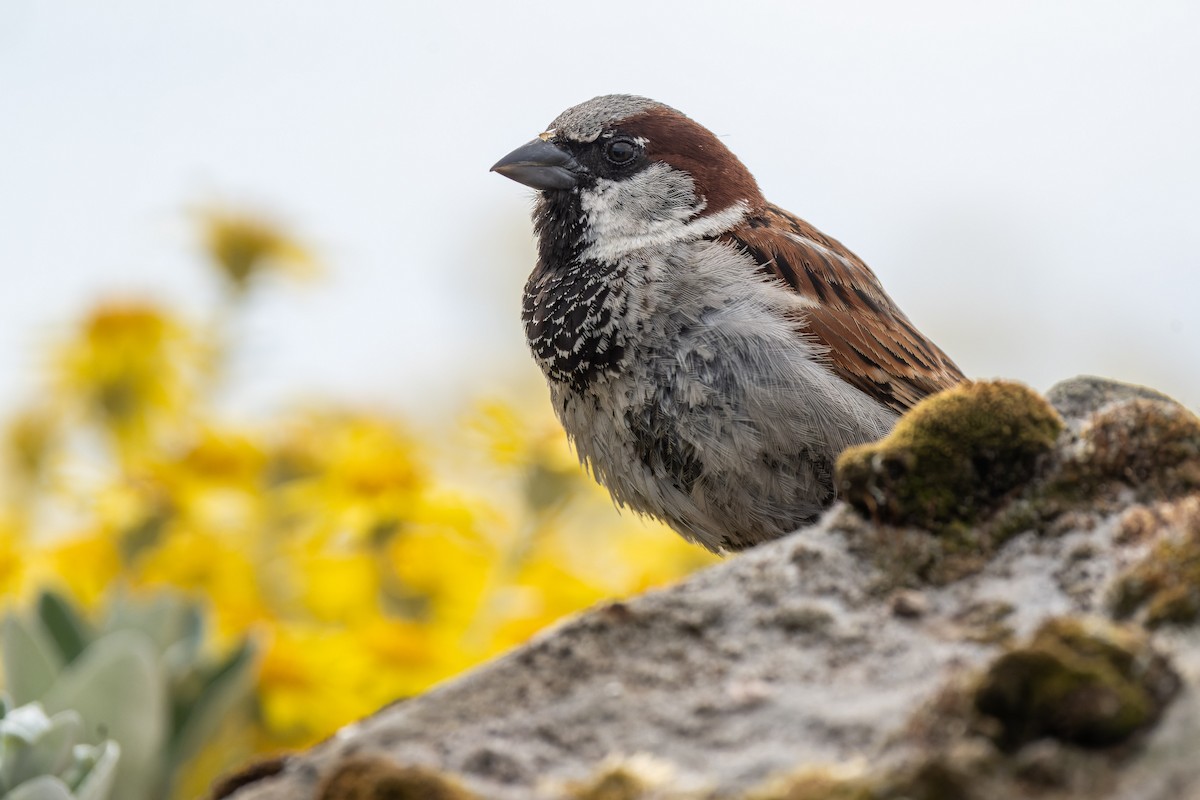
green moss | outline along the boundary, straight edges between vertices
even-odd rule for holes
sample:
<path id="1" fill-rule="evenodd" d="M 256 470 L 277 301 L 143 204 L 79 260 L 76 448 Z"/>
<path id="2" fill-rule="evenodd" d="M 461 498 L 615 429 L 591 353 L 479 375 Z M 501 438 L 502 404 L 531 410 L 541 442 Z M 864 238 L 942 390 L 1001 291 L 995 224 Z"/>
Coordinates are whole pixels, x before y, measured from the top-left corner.
<path id="1" fill-rule="evenodd" d="M 1117 744 L 1154 722 L 1178 686 L 1178 680 L 1165 661 L 1151 649 L 1145 635 L 1137 628 L 1117 626 L 1099 621 L 1060 618 L 1045 622 L 1028 645 L 1008 651 L 993 663 L 974 691 L 974 708 L 996 723 L 995 743 L 1004 749 L 1014 749 L 1029 741 L 1047 736 L 1082 746 L 1099 747 Z"/>
<path id="2" fill-rule="evenodd" d="M 575 800 L 637 800 L 646 796 L 646 788 L 642 781 L 635 776 L 620 770 L 605 773 L 596 777 L 591 781 L 584 785 L 576 787 L 571 791 L 569 796 Z"/>
<path id="3" fill-rule="evenodd" d="M 315 795 L 318 800 L 476 800 L 477 796 L 460 787 L 452 778 L 430 768 L 398 765 L 383 757 L 351 757 L 342 762 L 323 782 Z"/>
<path id="4" fill-rule="evenodd" d="M 1153 545 L 1146 557 L 1115 581 L 1109 599 L 1110 610 L 1116 618 L 1129 618 L 1140 612 L 1146 625 L 1152 628 L 1167 625 L 1193 625 L 1200 619 L 1200 496 L 1193 496 L 1160 509 L 1159 516 L 1152 516 L 1152 522 L 1140 521 L 1137 525 L 1144 526 L 1156 523 L 1168 530 L 1162 539 Z"/>
<path id="5" fill-rule="evenodd" d="M 979 774 L 969 772 L 951 758 L 932 754 L 928 759 L 905 772 L 886 781 L 875 795 L 883 800 L 968 800 L 972 795 L 972 787 L 979 782 Z"/>
<path id="6" fill-rule="evenodd" d="M 567 786 L 566 796 L 575 800 L 636 800 L 662 796 L 657 787 L 670 782 L 673 770 L 666 764 L 646 755 L 635 755 L 627 758 L 610 759 L 599 765 L 595 773 L 587 780 Z"/>
<path id="7" fill-rule="evenodd" d="M 741 796 L 742 800 L 970 800 L 972 784 L 978 780 L 980 764 L 960 764 L 948 753 L 937 753 L 907 767 L 864 774 L 858 770 L 841 767 L 807 767 L 789 775 L 773 779 L 761 787 Z"/>
<path id="8" fill-rule="evenodd" d="M 744 800 L 876 800 L 878 796 L 864 777 L 839 775 L 838 771 L 820 767 L 809 767 L 792 774 L 770 780 L 766 785 L 745 795 Z"/>
<path id="9" fill-rule="evenodd" d="M 1000 500 L 1032 477 L 1039 457 L 1051 450 L 1064 425 L 1056 412 L 1041 396 L 1021 384 L 998 381 L 966 383 L 922 401 L 900 420 L 891 434 L 881 441 L 850 448 L 838 459 L 837 481 L 842 497 L 865 516 L 896 524 L 913 524 L 943 533 L 967 530 L 968 525 L 993 509 Z"/>

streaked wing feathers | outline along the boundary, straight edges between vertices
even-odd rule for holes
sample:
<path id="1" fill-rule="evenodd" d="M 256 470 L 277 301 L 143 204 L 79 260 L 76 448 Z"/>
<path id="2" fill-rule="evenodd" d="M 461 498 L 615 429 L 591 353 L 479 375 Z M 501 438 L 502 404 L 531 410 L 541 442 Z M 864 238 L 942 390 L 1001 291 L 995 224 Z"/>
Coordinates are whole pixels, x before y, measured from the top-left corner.
<path id="1" fill-rule="evenodd" d="M 939 348 L 919 332 L 885 292 L 872 271 L 842 244 L 778 207 L 770 205 L 721 238 L 743 248 L 767 274 L 774 275 L 796 291 L 818 302 L 806 310 L 799 329 L 827 348 L 829 364 L 840 378 L 901 413 L 923 398 L 964 380 L 962 372 Z"/>

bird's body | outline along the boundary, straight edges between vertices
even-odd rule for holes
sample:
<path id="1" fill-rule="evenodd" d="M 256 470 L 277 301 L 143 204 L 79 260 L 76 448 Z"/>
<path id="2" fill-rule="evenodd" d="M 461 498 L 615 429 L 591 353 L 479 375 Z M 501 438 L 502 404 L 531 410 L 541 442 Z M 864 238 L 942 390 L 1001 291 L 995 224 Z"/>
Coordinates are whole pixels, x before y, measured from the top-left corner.
<path id="1" fill-rule="evenodd" d="M 556 412 L 582 459 L 618 503 L 664 520 L 686 537 L 714 550 L 737 550 L 786 533 L 812 520 L 834 500 L 833 464 L 843 448 L 885 435 L 901 411 L 921 397 L 962 379 L 955 365 L 911 326 L 864 264 L 840 244 L 764 200 L 749 172 L 711 133 L 672 109 L 644 98 L 608 95 L 564 112 L 544 135 L 500 162 L 495 169 L 541 190 L 534 214 L 540 257 L 525 289 L 523 316 L 529 344 L 548 381 Z"/>

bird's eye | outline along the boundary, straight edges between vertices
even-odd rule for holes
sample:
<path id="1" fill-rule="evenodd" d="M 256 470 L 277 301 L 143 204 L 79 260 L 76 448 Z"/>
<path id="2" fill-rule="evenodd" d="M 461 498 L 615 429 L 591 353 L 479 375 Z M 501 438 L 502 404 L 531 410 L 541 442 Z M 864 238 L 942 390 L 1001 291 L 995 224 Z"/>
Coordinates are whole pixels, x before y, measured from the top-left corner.
<path id="1" fill-rule="evenodd" d="M 627 165 L 635 159 L 638 153 L 638 145 L 633 140 L 626 138 L 614 138 L 605 145 L 604 152 L 605 158 L 611 163 L 618 166 Z"/>

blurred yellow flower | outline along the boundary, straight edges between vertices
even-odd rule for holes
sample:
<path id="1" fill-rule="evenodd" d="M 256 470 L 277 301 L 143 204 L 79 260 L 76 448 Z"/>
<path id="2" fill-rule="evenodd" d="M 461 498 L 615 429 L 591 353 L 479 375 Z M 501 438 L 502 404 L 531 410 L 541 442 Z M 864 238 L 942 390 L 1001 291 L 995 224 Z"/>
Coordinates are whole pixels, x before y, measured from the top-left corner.
<path id="1" fill-rule="evenodd" d="M 423 481 L 415 463 L 414 442 L 396 425 L 386 420 L 366 417 L 350 417 L 342 420 L 331 431 L 332 435 L 328 441 L 326 489 L 333 507 L 360 510 L 363 515 L 363 522 L 374 527 L 400 521 L 411 513 L 412 504 Z"/>
<path id="2" fill-rule="evenodd" d="M 300 607 L 296 611 L 317 622 L 351 624 L 378 614 L 381 597 L 380 577 L 376 558 L 370 552 L 350 549 L 336 550 L 320 546 L 317 542 L 307 540 L 294 543 L 288 554 L 287 570 L 296 585 L 295 590 Z"/>
<path id="3" fill-rule="evenodd" d="M 226 645 L 246 635 L 261 636 L 266 648 L 257 684 L 258 716 L 252 738 L 259 749 L 304 746 L 393 700 L 418 692 L 526 639 L 548 624 L 600 601 L 658 586 L 717 560 L 661 526 L 615 513 L 608 495 L 582 470 L 546 400 L 482 399 L 452 424 L 420 438 L 395 415 L 336 407 L 310 409 L 242 426 L 231 425 L 211 402 L 212 379 L 237 343 L 223 341 L 228 316 L 216 314 L 216 329 L 202 330 L 150 302 L 127 301 L 99 304 L 57 350 L 51 384 L 38 407 L 11 420 L 3 443 L 9 495 L 0 496 L 0 592 L 16 602 L 51 584 L 94 607 L 116 587 L 174 587 L 208 601 L 213 644 Z M 308 272 L 313 262 L 304 249 L 268 221 L 212 210 L 201 217 L 206 252 L 238 297 L 262 272 Z M 202 755 L 186 785 L 202 786 L 205 771 L 225 762 L 229 749 L 216 744 Z"/>
<path id="4" fill-rule="evenodd" d="M 0 516 L 0 597 L 16 597 L 24 589 L 23 582 L 26 553 L 23 531 Z"/>
<path id="5" fill-rule="evenodd" d="M 30 582 L 36 586 L 50 586 L 78 599 L 86 606 L 95 608 L 118 581 L 122 573 L 120 556 L 115 541 L 101 530 L 83 532 L 57 540 L 34 552 L 30 564 Z"/>
<path id="6" fill-rule="evenodd" d="M 430 642 L 432 632 L 424 627 L 410 623 L 375 620 L 354 628 L 337 628 L 296 621 L 278 625 L 272 631 L 260 675 L 260 713 L 274 743 L 298 747 L 329 735 L 337 728 L 373 712 L 381 706 L 427 687 L 430 678 L 423 674 L 418 682 L 412 679 L 414 665 L 420 668 L 435 649 Z"/>
<path id="7" fill-rule="evenodd" d="M 258 622 L 271 615 L 261 592 L 259 577 L 261 566 L 255 562 L 253 548 L 246 548 L 242 537 L 218 534 L 181 525 L 171 525 L 153 546 L 138 554 L 126 571 L 127 577 L 134 587 L 174 587 L 197 597 L 209 599 L 213 605 L 215 634 L 224 640 L 253 629 Z"/>
<path id="8" fill-rule="evenodd" d="M 503 551 L 479 531 L 480 518 L 488 513 L 486 509 L 472 509 L 479 503 L 460 495 L 443 494 L 422 505 L 420 516 L 401 534 L 389 540 L 384 556 L 389 569 L 396 582 L 390 589 L 394 605 L 433 627 L 440 627 L 460 637 L 476 618 L 490 588 L 494 570 L 499 566 Z"/>
<path id="9" fill-rule="evenodd" d="M 632 521 L 620 528 L 609 557 L 614 565 L 614 574 L 620 575 L 621 587 L 620 594 L 632 595 L 673 583 L 693 572 L 720 563 L 722 559 L 697 545 L 686 541 L 662 522 Z"/>
<path id="10" fill-rule="evenodd" d="M 47 468 L 58 434 L 56 418 L 45 408 L 31 408 L 19 412 L 8 425 L 5 450 L 14 475 L 25 485 L 35 482 L 42 477 Z"/>
<path id="11" fill-rule="evenodd" d="M 288 422 L 282 438 L 271 448 L 269 469 L 280 503 L 277 511 L 295 525 L 317 526 L 324 539 L 346 536 L 365 542 L 384 541 L 410 517 L 428 478 L 415 442 L 397 422 L 381 417 L 373 417 L 362 413 L 310 412 Z"/>
<path id="12" fill-rule="evenodd" d="M 495 653 L 524 642 L 536 633 L 564 616 L 584 609 L 609 596 L 599 585 L 598 576 L 592 573 L 590 567 L 582 570 L 572 569 L 558 559 L 552 545 L 540 549 L 536 556 L 525 562 L 509 584 L 497 593 L 485 613 L 494 618 L 494 629 L 491 636 L 490 651 Z"/>
<path id="13" fill-rule="evenodd" d="M 187 326 L 153 304 L 137 301 L 114 301 L 97 306 L 84 320 L 76 336 L 60 349 L 57 360 L 55 395 L 79 407 L 84 417 L 96 420 L 126 448 L 145 445 L 155 426 L 173 415 L 179 415 L 197 399 L 201 381 L 208 371 L 207 352 L 201 341 Z"/>
<path id="14" fill-rule="evenodd" d="M 203 246 L 213 263 L 236 291 L 243 293 L 258 274 L 275 272 L 294 277 L 310 278 L 316 271 L 316 263 L 308 251 L 276 224 L 261 216 L 225 210 L 209 209 L 199 213 Z"/>
<path id="15" fill-rule="evenodd" d="M 526 411 L 521 411 L 516 402 L 507 402 L 497 398 L 486 398 L 475 405 L 468 416 L 467 426 L 480 437 L 490 462 L 501 467 L 526 467 L 535 463 L 550 471 L 564 471 L 579 472 L 579 462 L 568 446 L 560 425 L 551 412 L 549 404 L 541 401 L 525 403 Z M 538 410 L 530 414 L 529 406 Z"/>
<path id="16" fill-rule="evenodd" d="M 211 424 L 198 425 L 178 452 L 170 451 L 146 461 L 131 477 L 140 484 L 143 495 L 151 490 L 166 501 L 158 506 L 169 506 L 171 513 L 195 527 L 212 531 L 244 533 L 264 525 L 262 494 L 266 480 L 267 456 L 252 434 L 219 428 Z"/>
<path id="17" fill-rule="evenodd" d="M 257 442 L 255 433 L 219 428 L 210 424 L 200 429 L 179 460 L 179 466 L 189 475 L 200 483 L 256 490 L 261 489 L 267 457 L 263 447 Z"/>

